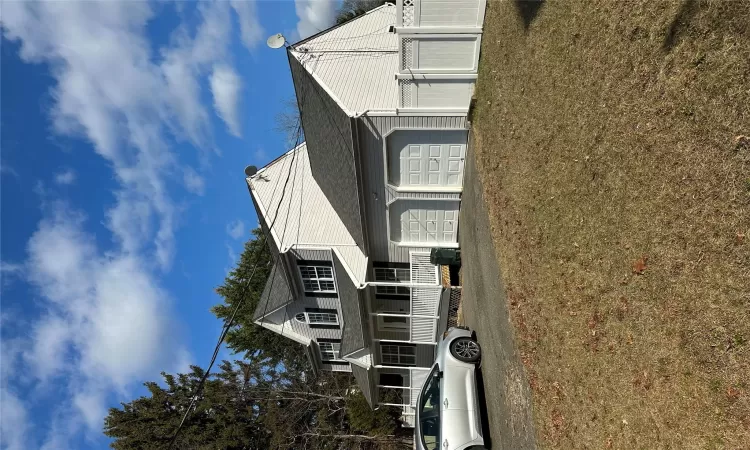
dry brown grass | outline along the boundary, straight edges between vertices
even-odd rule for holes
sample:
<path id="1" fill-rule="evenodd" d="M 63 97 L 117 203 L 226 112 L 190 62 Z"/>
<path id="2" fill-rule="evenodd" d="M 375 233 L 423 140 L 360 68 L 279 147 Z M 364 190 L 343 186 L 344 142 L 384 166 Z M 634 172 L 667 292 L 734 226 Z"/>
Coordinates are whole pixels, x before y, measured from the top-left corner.
<path id="1" fill-rule="evenodd" d="M 477 162 L 490 208 L 492 230 L 533 399 L 539 444 L 549 448 L 711 448 L 750 449 L 750 141 L 737 136 L 750 135 L 750 1 L 666 2 L 649 0 L 580 2 L 546 1 L 526 30 L 516 2 L 489 1 L 474 119 Z"/>

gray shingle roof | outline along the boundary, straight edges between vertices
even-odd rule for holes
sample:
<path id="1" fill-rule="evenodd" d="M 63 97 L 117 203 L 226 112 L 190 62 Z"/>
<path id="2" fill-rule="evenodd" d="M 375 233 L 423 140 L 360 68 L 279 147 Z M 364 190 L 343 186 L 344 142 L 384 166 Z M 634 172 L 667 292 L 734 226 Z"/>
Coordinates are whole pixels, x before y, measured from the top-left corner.
<path id="1" fill-rule="evenodd" d="M 271 270 L 271 272 L 253 316 L 253 320 L 259 320 L 264 316 L 280 308 L 293 301 L 293 297 L 282 268 L 278 264 L 274 264 Z"/>
<path id="2" fill-rule="evenodd" d="M 351 364 L 352 373 L 368 403 L 372 407 L 374 407 L 374 397 L 376 390 L 374 387 L 374 368 L 365 369 L 359 366 Z"/>
<path id="3" fill-rule="evenodd" d="M 351 119 L 300 63 L 295 57 L 288 53 L 291 72 L 296 92 L 308 153 L 312 175 L 358 246 L 364 249 L 364 235 L 355 167 L 354 141 Z"/>
<path id="4" fill-rule="evenodd" d="M 363 290 L 358 290 L 349 276 L 347 276 L 344 267 L 335 252 L 333 255 L 333 262 L 339 283 L 338 282 L 340 300 L 344 326 L 342 331 L 341 346 L 341 355 L 345 357 L 350 354 L 365 347 L 366 343 L 365 332 L 367 332 L 366 323 L 363 316 L 363 310 L 361 306 L 361 295 L 363 295 Z"/>

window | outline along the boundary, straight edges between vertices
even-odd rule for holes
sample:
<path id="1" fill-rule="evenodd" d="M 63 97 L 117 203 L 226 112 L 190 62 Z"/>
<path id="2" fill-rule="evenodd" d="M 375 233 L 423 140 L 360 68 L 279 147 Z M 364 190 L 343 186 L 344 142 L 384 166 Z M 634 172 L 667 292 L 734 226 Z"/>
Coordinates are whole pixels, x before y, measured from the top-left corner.
<path id="1" fill-rule="evenodd" d="M 336 292 L 332 267 L 326 266 L 299 265 L 299 270 L 305 292 Z"/>
<path id="2" fill-rule="evenodd" d="M 340 341 L 335 342 L 331 341 L 319 341 L 318 343 L 320 350 L 322 360 L 324 361 L 339 360 L 340 348 L 341 346 Z"/>
<path id="3" fill-rule="evenodd" d="M 381 354 L 382 364 L 387 365 L 409 365 L 411 366 L 416 365 L 416 346 L 407 345 L 393 345 L 381 344 Z"/>
<path id="4" fill-rule="evenodd" d="M 313 325 L 319 324 L 322 325 L 338 325 L 338 316 L 336 312 L 306 312 L 302 313 L 298 313 L 295 317 L 296 320 L 303 323 L 307 323 Z"/>
<path id="5" fill-rule="evenodd" d="M 384 331 L 409 331 L 409 318 L 405 316 L 385 316 L 377 315 L 378 323 L 378 329 Z"/>
<path id="6" fill-rule="evenodd" d="M 374 277 L 376 282 L 406 283 L 410 282 L 410 268 L 386 267 L 374 267 Z M 376 286 L 376 294 L 385 295 L 390 295 L 409 296 L 410 292 L 409 288 L 405 287 L 391 286 Z"/>
<path id="7" fill-rule="evenodd" d="M 421 400 L 417 412 L 417 419 L 420 425 L 420 437 L 424 448 L 430 450 L 439 450 L 440 434 L 440 377 L 437 365 L 426 381 L 421 394 Z"/>

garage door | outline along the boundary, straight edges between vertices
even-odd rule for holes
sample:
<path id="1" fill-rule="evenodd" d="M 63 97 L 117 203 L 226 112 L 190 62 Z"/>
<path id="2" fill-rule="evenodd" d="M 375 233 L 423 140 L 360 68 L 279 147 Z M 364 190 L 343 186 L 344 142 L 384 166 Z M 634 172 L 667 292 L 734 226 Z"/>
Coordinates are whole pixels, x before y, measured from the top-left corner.
<path id="1" fill-rule="evenodd" d="M 461 130 L 408 130 L 394 132 L 389 138 L 389 179 L 391 184 L 401 187 L 432 187 L 436 188 L 445 187 L 458 188 L 462 186 L 467 137 L 467 131 Z"/>
<path id="2" fill-rule="evenodd" d="M 457 238 L 459 207 L 459 201 L 425 200 L 399 200 L 390 205 L 391 239 L 396 242 L 434 245 L 457 242 Z"/>

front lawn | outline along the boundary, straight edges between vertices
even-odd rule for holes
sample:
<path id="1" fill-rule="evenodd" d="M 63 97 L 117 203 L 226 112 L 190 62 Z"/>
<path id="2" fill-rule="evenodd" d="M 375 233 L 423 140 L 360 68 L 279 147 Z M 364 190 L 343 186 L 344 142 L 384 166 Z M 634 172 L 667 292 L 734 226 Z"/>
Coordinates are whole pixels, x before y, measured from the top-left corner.
<path id="1" fill-rule="evenodd" d="M 750 96 L 750 1 L 581 1 L 563 0 L 532 4 L 489 0 L 473 120 L 475 153 L 490 210 L 492 230 L 517 336 L 532 392 L 538 440 L 542 448 L 748 448 L 750 441 L 750 139 Z"/>

